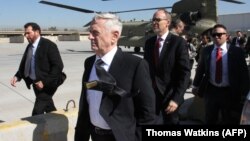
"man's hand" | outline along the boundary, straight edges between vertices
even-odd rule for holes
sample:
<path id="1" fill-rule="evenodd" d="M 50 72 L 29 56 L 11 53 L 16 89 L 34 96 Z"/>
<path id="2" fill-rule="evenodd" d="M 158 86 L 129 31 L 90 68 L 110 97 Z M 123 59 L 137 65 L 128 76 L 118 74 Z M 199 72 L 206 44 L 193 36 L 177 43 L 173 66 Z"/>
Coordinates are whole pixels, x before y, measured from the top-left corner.
<path id="1" fill-rule="evenodd" d="M 178 104 L 172 100 L 169 102 L 169 104 L 166 108 L 165 110 L 166 114 L 169 114 L 174 112 L 174 110 L 175 112 L 178 107 Z"/>
<path id="2" fill-rule="evenodd" d="M 14 87 L 16 87 L 16 82 L 18 82 L 18 80 L 16 76 L 15 76 L 10 80 L 10 84 Z"/>
<path id="3" fill-rule="evenodd" d="M 35 83 L 35 86 L 38 90 L 42 90 L 44 86 L 42 82 L 43 81 L 39 81 Z"/>

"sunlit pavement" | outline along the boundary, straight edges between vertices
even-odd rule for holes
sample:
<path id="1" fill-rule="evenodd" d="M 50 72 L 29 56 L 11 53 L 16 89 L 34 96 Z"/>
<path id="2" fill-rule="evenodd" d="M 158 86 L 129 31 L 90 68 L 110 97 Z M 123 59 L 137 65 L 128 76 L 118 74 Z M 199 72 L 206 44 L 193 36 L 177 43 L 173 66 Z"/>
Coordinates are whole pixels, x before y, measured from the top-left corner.
<path id="1" fill-rule="evenodd" d="M 0 67 L 1 65 L 0 74 L 1 74 L 0 81 L 1 98 L 0 101 L 0 121 L 10 121 L 30 116 L 34 104 L 35 98 L 33 90 L 28 90 L 25 85 L 23 81 L 17 84 L 17 88 L 10 86 L 10 80 L 16 72 L 18 68 L 21 58 L 27 43 L 20 44 L 12 43 L 0 43 L 0 50 L 1 48 L 0 57 Z M 57 109 L 65 109 L 66 103 L 70 100 L 75 100 L 77 108 L 80 95 L 81 87 L 81 82 L 82 76 L 84 69 L 84 60 L 93 54 L 90 48 L 89 41 L 73 42 L 68 42 L 56 42 L 60 51 L 64 64 L 64 70 L 67 75 L 67 78 L 63 85 L 60 86 L 57 91 L 53 98 Z M 201 120 L 200 122 L 199 119 L 193 119 L 194 116 L 190 107 L 194 99 L 194 95 L 191 93 L 191 89 L 187 89 L 185 96 L 185 102 L 180 108 L 181 124 L 201 124 Z M 122 47 L 122 50 L 135 55 L 142 57 L 143 52 L 135 54 L 133 50 L 135 48 L 130 48 L 130 49 Z M 196 64 L 195 62 L 192 71 L 191 76 L 193 79 L 195 72 Z"/>

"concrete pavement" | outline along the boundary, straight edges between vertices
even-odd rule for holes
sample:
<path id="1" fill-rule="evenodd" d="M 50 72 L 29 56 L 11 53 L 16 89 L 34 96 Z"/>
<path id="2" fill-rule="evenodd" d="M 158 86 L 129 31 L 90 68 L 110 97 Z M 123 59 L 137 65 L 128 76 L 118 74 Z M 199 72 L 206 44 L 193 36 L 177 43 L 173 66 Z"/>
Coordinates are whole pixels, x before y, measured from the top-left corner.
<path id="1" fill-rule="evenodd" d="M 0 67 L 1 65 L 0 74 L 1 74 L 0 81 L 0 89 L 1 93 L 0 106 L 0 121 L 10 121 L 21 118 L 30 116 L 34 105 L 35 98 L 33 90 L 28 90 L 25 85 L 23 81 L 17 84 L 17 88 L 10 86 L 10 80 L 16 72 L 18 68 L 22 55 L 27 44 L 18 44 L 0 43 Z M 57 109 L 65 109 L 67 101 L 73 99 L 76 103 L 77 107 L 79 99 L 81 88 L 81 80 L 84 68 L 84 62 L 85 58 L 93 54 L 90 50 L 89 43 L 88 41 L 84 42 L 56 42 L 60 51 L 64 64 L 64 70 L 67 74 L 67 78 L 63 85 L 60 86 L 57 91 L 53 98 Z"/>
<path id="2" fill-rule="evenodd" d="M 28 90 L 25 85 L 23 81 L 17 84 L 17 87 L 12 87 L 10 84 L 10 80 L 16 72 L 18 68 L 19 64 L 27 43 L 11 43 L 0 43 L 0 67 L 1 65 L 0 74 L 0 89 L 1 93 L 0 106 L 0 121 L 10 121 L 30 116 L 34 105 L 35 98 L 33 90 Z M 60 51 L 64 64 L 64 70 L 67 74 L 67 78 L 63 85 L 60 86 L 57 91 L 53 98 L 56 106 L 58 110 L 65 109 L 67 101 L 71 100 L 75 101 L 77 108 L 80 95 L 81 87 L 81 82 L 82 76 L 84 69 L 84 60 L 93 54 L 90 49 L 90 45 L 88 40 L 84 41 L 75 42 L 56 42 Z M 186 121 L 187 116 L 188 108 L 191 104 L 193 95 L 190 92 L 190 88 L 185 95 L 186 101 L 181 108 L 181 113 Z M 122 47 L 123 50 L 134 54 L 133 49 L 133 48 L 128 49 Z M 142 56 L 142 52 L 141 54 L 136 54 L 134 55 Z M 182 122 L 185 124 L 191 122 Z M 193 78 L 194 73 L 192 73 Z"/>

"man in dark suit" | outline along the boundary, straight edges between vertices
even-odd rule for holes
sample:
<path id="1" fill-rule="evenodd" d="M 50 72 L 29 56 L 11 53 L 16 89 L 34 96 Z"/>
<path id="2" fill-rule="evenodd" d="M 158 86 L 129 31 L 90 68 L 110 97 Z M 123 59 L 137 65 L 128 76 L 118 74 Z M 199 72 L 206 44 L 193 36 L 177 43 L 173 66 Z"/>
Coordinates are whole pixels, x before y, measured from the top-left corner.
<path id="1" fill-rule="evenodd" d="M 236 38 L 235 36 L 232 40 L 232 43 L 231 44 L 237 47 L 240 47 L 240 40 L 242 39 L 244 42 L 245 40 L 243 36 L 241 31 L 236 31 Z"/>
<path id="2" fill-rule="evenodd" d="M 83 86 L 80 101 L 80 105 L 78 117 L 75 134 L 75 141 L 89 141 L 90 135 L 93 141 L 135 141 L 140 140 L 140 131 L 138 126 L 142 125 L 153 124 L 155 120 L 155 95 L 151 84 L 151 80 L 149 74 L 149 69 L 146 61 L 139 57 L 129 54 L 123 52 L 117 45 L 118 40 L 121 35 L 122 28 L 122 24 L 118 17 L 113 14 L 107 13 L 100 14 L 97 14 L 93 19 L 90 26 L 90 33 L 88 38 L 91 42 L 91 48 L 96 54 L 86 59 L 84 65 L 85 69 L 82 80 Z M 99 82 L 103 79 L 99 74 L 100 66 L 104 71 L 106 76 L 114 82 L 111 90 L 107 90 L 101 86 L 99 90 L 93 89 L 87 86 L 86 81 L 90 84 L 95 80 Z M 117 87 L 124 92 L 122 94 L 112 91 Z M 100 60 L 104 63 L 97 68 Z"/>
<path id="3" fill-rule="evenodd" d="M 183 38 L 170 33 L 168 28 L 171 21 L 171 17 L 169 13 L 164 9 L 159 9 L 154 13 L 152 21 L 153 29 L 157 36 L 154 36 L 146 41 L 145 46 L 145 50 L 144 57 L 147 61 L 149 65 L 151 77 L 153 81 L 154 90 L 156 94 L 156 112 L 162 119 L 162 124 L 179 124 L 178 110 L 180 106 L 184 101 L 184 95 L 188 85 L 190 75 L 190 71 L 188 49 L 185 41 Z M 161 41 L 156 43 L 159 38 Z"/>
<path id="4" fill-rule="evenodd" d="M 218 24 L 213 27 L 212 34 L 214 44 L 207 47 L 203 49 L 201 56 L 199 60 L 198 65 L 193 83 L 194 87 L 192 91 L 196 95 L 200 90 L 200 95 L 204 96 L 205 104 L 205 110 L 206 124 L 239 124 L 243 105 L 243 103 L 249 90 L 249 76 L 245 58 L 244 53 L 242 49 L 228 44 L 227 41 L 228 36 L 226 26 Z"/>
<path id="5" fill-rule="evenodd" d="M 29 44 L 26 49 L 22 58 L 19 68 L 17 72 L 10 82 L 12 86 L 16 87 L 16 83 L 24 79 L 28 89 L 30 89 L 30 85 L 32 85 L 36 96 L 35 104 L 32 112 L 32 116 L 49 112 L 56 110 L 52 97 L 56 91 L 59 84 L 58 83 L 61 77 L 61 73 L 63 68 L 63 64 L 57 45 L 49 40 L 44 38 L 40 36 L 41 30 L 38 24 L 30 22 L 24 25 L 25 31 L 25 36 L 28 40 Z"/>

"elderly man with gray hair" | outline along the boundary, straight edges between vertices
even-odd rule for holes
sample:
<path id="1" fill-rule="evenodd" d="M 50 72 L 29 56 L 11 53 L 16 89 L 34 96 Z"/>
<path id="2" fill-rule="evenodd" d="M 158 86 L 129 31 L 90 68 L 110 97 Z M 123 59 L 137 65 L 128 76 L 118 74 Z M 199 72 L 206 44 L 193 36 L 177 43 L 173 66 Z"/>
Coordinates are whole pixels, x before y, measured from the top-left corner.
<path id="1" fill-rule="evenodd" d="M 149 68 L 147 62 L 141 58 L 127 53 L 124 53 L 117 45 L 118 40 L 121 35 L 122 27 L 122 23 L 116 15 L 108 13 L 102 13 L 96 15 L 92 20 L 89 31 L 90 33 L 88 38 L 91 42 L 91 48 L 95 54 L 85 60 L 84 66 L 85 68 L 82 81 L 83 88 L 81 93 L 79 113 L 76 128 L 75 137 L 75 141 L 89 141 L 90 135 L 93 141 L 135 141 L 140 140 L 140 130 L 139 126 L 142 125 L 154 124 L 155 118 L 155 95 L 153 90 L 149 73 Z"/>

